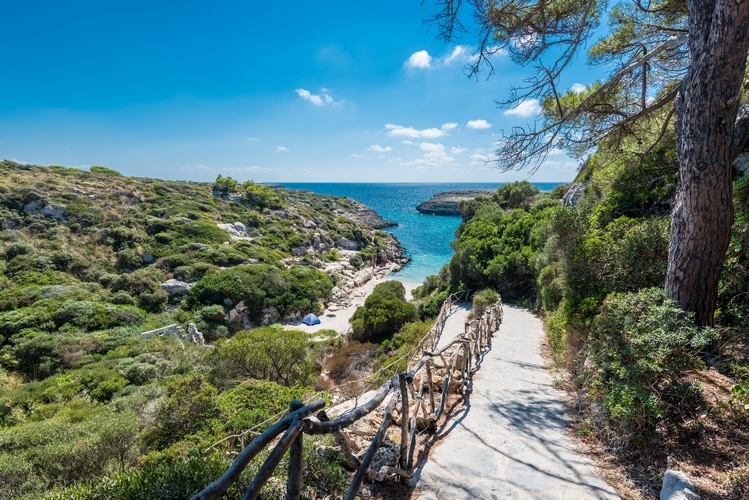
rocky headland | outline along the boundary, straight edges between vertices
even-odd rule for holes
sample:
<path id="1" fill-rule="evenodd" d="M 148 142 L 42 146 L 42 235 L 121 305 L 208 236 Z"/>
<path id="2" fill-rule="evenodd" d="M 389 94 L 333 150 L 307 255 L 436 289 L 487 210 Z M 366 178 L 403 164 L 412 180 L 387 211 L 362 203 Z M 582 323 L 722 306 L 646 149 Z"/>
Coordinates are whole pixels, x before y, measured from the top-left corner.
<path id="1" fill-rule="evenodd" d="M 487 196 L 492 194 L 494 190 L 456 190 L 436 193 L 435 193 L 432 198 L 419 204 L 416 208 L 417 211 L 423 214 L 454 216 L 461 216 L 459 205 L 461 201 L 468 200 L 481 196 Z"/>

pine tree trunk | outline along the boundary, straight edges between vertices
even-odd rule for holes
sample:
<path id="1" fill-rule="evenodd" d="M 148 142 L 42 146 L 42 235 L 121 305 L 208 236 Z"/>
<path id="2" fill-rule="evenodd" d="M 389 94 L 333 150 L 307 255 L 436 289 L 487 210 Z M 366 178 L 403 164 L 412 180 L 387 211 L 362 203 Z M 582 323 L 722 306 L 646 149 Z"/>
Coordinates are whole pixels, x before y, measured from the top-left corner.
<path id="1" fill-rule="evenodd" d="M 675 105 L 679 182 L 672 219 L 668 269 L 665 286 L 671 295 L 684 309 L 695 313 L 695 320 L 698 325 L 712 325 L 723 260 L 729 243 L 733 219 L 732 202 L 732 175 L 731 156 L 734 124 L 739 104 L 738 97 L 745 70 L 749 36 L 749 0 L 688 0 L 689 14 L 689 70 L 682 83 Z"/>

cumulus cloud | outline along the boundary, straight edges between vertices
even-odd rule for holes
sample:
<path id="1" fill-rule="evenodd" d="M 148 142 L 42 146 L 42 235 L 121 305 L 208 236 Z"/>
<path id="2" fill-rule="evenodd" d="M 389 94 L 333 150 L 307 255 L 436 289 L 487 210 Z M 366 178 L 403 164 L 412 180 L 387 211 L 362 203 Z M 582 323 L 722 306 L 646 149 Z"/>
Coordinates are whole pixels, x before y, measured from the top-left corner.
<path id="1" fill-rule="evenodd" d="M 475 119 L 477 120 L 472 120 L 468 121 L 466 125 L 468 128 L 475 129 L 487 129 L 492 127 L 492 125 L 485 120 L 481 119 Z"/>
<path id="2" fill-rule="evenodd" d="M 319 94 L 312 94 L 309 90 L 300 88 L 295 90 L 295 91 L 300 98 L 313 104 L 316 106 L 335 105 L 339 104 L 343 101 L 335 101 L 329 93 L 328 89 L 321 89 Z"/>
<path id="3" fill-rule="evenodd" d="M 431 64 L 432 58 L 426 50 L 422 50 L 416 52 L 412 54 L 406 62 L 405 65 L 408 68 L 429 68 Z"/>
<path id="4" fill-rule="evenodd" d="M 382 146 L 377 144 L 373 144 L 368 148 L 369 150 L 381 153 L 390 152 L 392 151 L 392 147 L 388 146 Z"/>
<path id="5" fill-rule="evenodd" d="M 586 90 L 586 86 L 580 83 L 576 83 L 572 85 L 570 90 L 575 94 L 579 94 Z"/>
<path id="6" fill-rule="evenodd" d="M 471 54 L 471 50 L 469 46 L 457 45 L 450 52 L 443 56 L 438 58 L 433 57 L 425 50 L 417 51 L 411 55 L 404 65 L 407 69 L 427 69 L 439 66 L 445 66 L 457 63 L 467 63 L 475 60 L 477 56 Z M 500 49 L 495 52 L 505 52 Z"/>
<path id="7" fill-rule="evenodd" d="M 421 142 L 418 146 L 423 154 L 422 158 L 416 160 L 416 164 L 428 166 L 440 166 L 453 161 L 454 159 L 447 154 L 445 146 L 439 143 Z"/>
<path id="8" fill-rule="evenodd" d="M 464 152 L 467 151 L 467 148 L 453 146 L 452 148 L 451 146 L 450 152 L 453 154 L 459 154 Z"/>
<path id="9" fill-rule="evenodd" d="M 431 128 L 419 130 L 412 127 L 405 127 L 400 125 L 390 124 L 386 124 L 385 127 L 389 130 L 388 135 L 394 137 L 420 138 L 427 139 L 432 139 L 444 136 L 449 131 L 457 127 L 457 123 L 445 123 L 439 128 Z"/>
<path id="10" fill-rule="evenodd" d="M 446 65 L 455 62 L 464 62 L 471 58 L 468 47 L 464 46 L 458 45 L 447 55 L 443 58 L 441 62 Z"/>
<path id="11" fill-rule="evenodd" d="M 515 108 L 505 111 L 503 114 L 509 116 L 526 117 L 534 116 L 539 114 L 541 110 L 540 102 L 536 99 L 529 99 L 518 104 Z"/>
<path id="12" fill-rule="evenodd" d="M 289 151 L 289 149 L 287 147 L 283 146 L 277 146 L 275 152 L 280 153 L 290 152 Z"/>

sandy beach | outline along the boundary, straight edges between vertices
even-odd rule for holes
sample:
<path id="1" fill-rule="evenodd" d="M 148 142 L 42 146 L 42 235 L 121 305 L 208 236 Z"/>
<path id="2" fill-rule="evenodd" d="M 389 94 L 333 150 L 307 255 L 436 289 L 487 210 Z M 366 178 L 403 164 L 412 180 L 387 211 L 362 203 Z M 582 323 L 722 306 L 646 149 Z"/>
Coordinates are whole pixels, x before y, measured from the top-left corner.
<path id="1" fill-rule="evenodd" d="M 360 286 L 356 287 L 349 291 L 349 295 L 352 304 L 344 308 L 331 305 L 332 309 L 326 309 L 320 317 L 321 323 L 317 325 L 310 326 L 298 321 L 288 323 L 284 324 L 284 329 L 300 330 L 311 334 L 323 330 L 331 329 L 336 331 L 340 334 L 346 334 L 350 329 L 349 320 L 359 306 L 363 305 L 366 299 L 378 284 L 387 281 L 395 280 L 401 281 L 389 274 L 379 274 Z M 406 298 L 411 301 L 412 298 L 411 292 L 422 284 L 403 282 L 406 292 Z"/>

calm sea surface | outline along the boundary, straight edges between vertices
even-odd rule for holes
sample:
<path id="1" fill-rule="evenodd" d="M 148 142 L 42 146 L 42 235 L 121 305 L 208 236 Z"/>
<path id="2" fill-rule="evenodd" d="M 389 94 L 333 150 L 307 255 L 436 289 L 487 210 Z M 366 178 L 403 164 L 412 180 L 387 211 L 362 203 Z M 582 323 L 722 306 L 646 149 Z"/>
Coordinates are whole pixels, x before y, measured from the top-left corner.
<path id="1" fill-rule="evenodd" d="M 404 282 L 422 283 L 428 275 L 437 274 L 443 266 L 449 262 L 453 253 L 450 243 L 454 238 L 454 233 L 461 221 L 459 216 L 443 216 L 423 215 L 416 211 L 416 206 L 423 201 L 429 200 L 434 193 L 463 189 L 483 189 L 496 190 L 502 183 L 434 183 L 426 184 L 392 183 L 279 183 L 288 189 L 305 190 L 320 194 L 350 197 L 361 202 L 374 210 L 385 219 L 399 223 L 397 227 L 385 229 L 394 234 L 413 260 L 392 277 Z M 542 191 L 552 190 L 559 183 L 533 183 Z"/>

